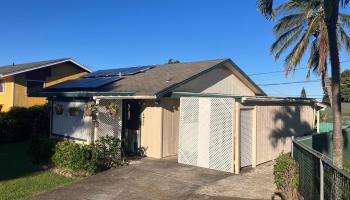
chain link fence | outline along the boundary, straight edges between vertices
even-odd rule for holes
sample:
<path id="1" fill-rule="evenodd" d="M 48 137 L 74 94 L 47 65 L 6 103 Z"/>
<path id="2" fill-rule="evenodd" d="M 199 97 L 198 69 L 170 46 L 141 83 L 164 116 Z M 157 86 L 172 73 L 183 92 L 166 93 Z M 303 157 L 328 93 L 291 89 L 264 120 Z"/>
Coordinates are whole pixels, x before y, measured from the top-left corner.
<path id="1" fill-rule="evenodd" d="M 297 140 L 293 140 L 293 158 L 298 162 L 299 166 L 299 186 L 298 190 L 305 200 L 327 199 L 332 200 L 345 200 L 350 199 L 350 175 L 346 172 L 340 169 L 333 165 L 330 159 Z"/>

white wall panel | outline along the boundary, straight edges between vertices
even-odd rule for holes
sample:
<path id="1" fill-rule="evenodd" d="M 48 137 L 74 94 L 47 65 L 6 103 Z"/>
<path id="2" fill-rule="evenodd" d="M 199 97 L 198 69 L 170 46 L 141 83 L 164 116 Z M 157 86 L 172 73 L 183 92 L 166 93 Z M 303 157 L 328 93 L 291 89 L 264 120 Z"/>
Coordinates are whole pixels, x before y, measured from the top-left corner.
<path id="1" fill-rule="evenodd" d="M 179 153 L 178 162 L 181 163 L 229 172 L 233 172 L 233 124 L 233 110 L 234 98 L 208 98 L 186 97 L 180 99 L 180 120 L 179 143 Z"/>
<path id="2" fill-rule="evenodd" d="M 53 106 L 58 105 L 64 106 L 63 107 L 63 113 L 59 115 L 56 112 L 54 108 L 53 110 L 52 133 L 56 135 L 59 135 L 72 138 L 84 140 L 87 140 L 92 130 L 91 125 L 91 118 L 84 117 L 84 108 L 85 102 L 72 102 L 58 101 L 54 101 L 54 102 Z M 80 108 L 79 114 L 76 116 L 71 116 L 69 113 L 69 108 L 71 107 Z"/>

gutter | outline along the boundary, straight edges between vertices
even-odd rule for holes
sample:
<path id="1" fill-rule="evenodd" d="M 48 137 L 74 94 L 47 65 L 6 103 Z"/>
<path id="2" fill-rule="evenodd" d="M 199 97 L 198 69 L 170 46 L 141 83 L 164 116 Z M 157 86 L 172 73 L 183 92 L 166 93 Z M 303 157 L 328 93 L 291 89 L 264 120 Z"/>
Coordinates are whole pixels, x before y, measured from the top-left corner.
<path id="1" fill-rule="evenodd" d="M 256 96 L 253 96 L 249 97 L 242 97 L 242 103 L 256 102 L 260 102 L 277 103 L 316 103 L 318 102 L 314 99 L 310 98 L 302 98 L 284 97 L 272 97 Z"/>
<path id="2" fill-rule="evenodd" d="M 157 97 L 155 96 L 145 96 L 141 95 L 133 96 L 127 96 L 123 95 L 125 96 L 93 96 L 93 99 L 127 99 L 125 98 L 130 99 L 157 99 Z"/>

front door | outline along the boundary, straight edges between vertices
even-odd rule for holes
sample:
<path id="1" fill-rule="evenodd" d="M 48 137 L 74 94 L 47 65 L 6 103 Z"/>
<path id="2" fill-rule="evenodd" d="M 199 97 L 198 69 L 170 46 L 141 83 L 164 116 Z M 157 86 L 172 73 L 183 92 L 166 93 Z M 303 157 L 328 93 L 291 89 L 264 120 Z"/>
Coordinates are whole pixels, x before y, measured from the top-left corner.
<path id="1" fill-rule="evenodd" d="M 123 124 L 123 146 L 125 153 L 130 155 L 138 153 L 138 152 L 140 145 L 140 120 L 141 106 L 139 101 L 133 100 L 125 100 L 123 104 L 123 112 L 124 110 L 123 117 Z"/>

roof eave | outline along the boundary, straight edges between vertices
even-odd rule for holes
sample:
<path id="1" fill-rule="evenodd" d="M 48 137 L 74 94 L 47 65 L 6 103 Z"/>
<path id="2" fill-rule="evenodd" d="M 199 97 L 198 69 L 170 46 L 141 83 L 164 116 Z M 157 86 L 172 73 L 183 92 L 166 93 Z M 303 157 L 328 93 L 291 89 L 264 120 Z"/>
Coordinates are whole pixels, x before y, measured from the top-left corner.
<path id="1" fill-rule="evenodd" d="M 230 63 L 236 71 L 237 70 L 251 85 L 252 83 L 252 86 L 256 89 L 258 93 L 256 93 L 257 95 L 266 96 L 268 95 L 257 85 L 256 84 L 247 74 L 238 67 L 238 65 L 237 65 L 230 59 L 225 60 Z"/>
<path id="2" fill-rule="evenodd" d="M 63 92 L 58 92 L 44 91 L 33 95 L 31 96 L 42 97 L 85 97 L 104 96 L 132 96 L 135 94 L 132 92 L 99 92 L 81 91 Z"/>
<path id="3" fill-rule="evenodd" d="M 85 70 L 88 72 L 92 72 L 93 71 L 89 68 L 85 66 L 70 58 L 68 59 L 66 59 L 51 63 L 43 65 L 42 65 L 35 67 L 23 70 L 21 70 L 9 73 L 1 74 L 0 73 L 0 78 L 4 78 L 10 76 L 27 72 L 52 66 L 58 64 L 60 64 L 66 62 L 71 62 L 76 65 Z"/>

